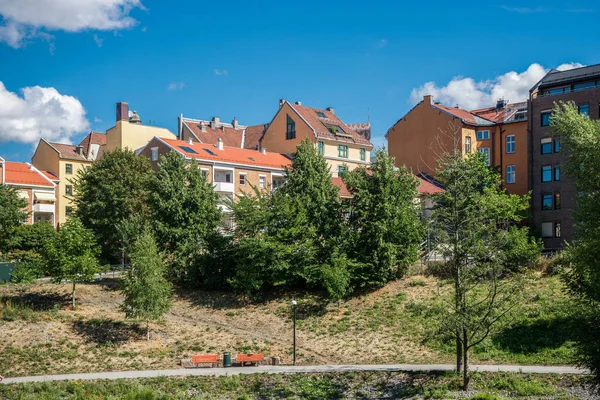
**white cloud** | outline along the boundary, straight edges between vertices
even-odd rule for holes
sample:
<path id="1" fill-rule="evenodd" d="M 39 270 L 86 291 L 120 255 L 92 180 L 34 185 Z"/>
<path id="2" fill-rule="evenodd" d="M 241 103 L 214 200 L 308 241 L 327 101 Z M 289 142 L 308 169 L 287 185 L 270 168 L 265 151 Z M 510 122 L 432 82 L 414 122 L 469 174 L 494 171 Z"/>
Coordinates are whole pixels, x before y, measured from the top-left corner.
<path id="1" fill-rule="evenodd" d="M 101 38 L 96 34 L 93 35 L 93 40 L 94 40 L 98 47 L 102 47 L 102 46 L 104 39 Z"/>
<path id="2" fill-rule="evenodd" d="M 0 40 L 15 48 L 23 46 L 26 40 L 40 35 L 40 30 L 77 32 L 85 30 L 116 30 L 128 28 L 136 24 L 136 20 L 129 16 L 130 11 L 135 8 L 144 9 L 140 0 L 7 0 L 0 0 L 0 14 L 3 19 L 3 25 L 0 25 Z"/>
<path id="3" fill-rule="evenodd" d="M 228 71 L 223 69 L 224 70 L 214 69 L 214 74 L 217 76 L 226 76 L 228 75 Z"/>
<path id="4" fill-rule="evenodd" d="M 0 142 L 13 141 L 22 143 L 35 144 L 41 138 L 57 142 L 69 142 L 72 136 L 90 130 L 90 125 L 85 116 L 86 112 L 81 103 L 74 97 L 61 94 L 54 88 L 45 88 L 38 86 L 21 88 L 21 95 L 7 90 L 0 80 Z"/>
<path id="5" fill-rule="evenodd" d="M 527 14 L 534 13 L 543 13 L 549 11 L 545 8 L 539 7 L 517 7 L 501 6 L 504 10 L 515 13 Z"/>
<path id="6" fill-rule="evenodd" d="M 167 88 L 170 91 L 178 90 L 183 88 L 185 86 L 184 82 L 170 82 Z"/>
<path id="7" fill-rule="evenodd" d="M 100 118 L 96 117 L 95 116 L 93 122 L 96 123 L 101 123 L 103 122 Z"/>
<path id="8" fill-rule="evenodd" d="M 486 81 L 476 81 L 472 78 L 466 77 L 456 77 L 444 86 L 439 86 L 432 81 L 412 90 L 410 97 L 411 104 L 415 104 L 422 100 L 424 95 L 433 95 L 434 99 L 450 106 L 458 105 L 466 109 L 477 109 L 492 106 L 499 97 L 512 102 L 526 101 L 529 91 L 549 70 L 536 63 L 529 66 L 526 71 L 522 72 L 511 71 Z M 565 63 L 556 68 L 561 71 L 584 66 L 579 63 Z"/>
<path id="9" fill-rule="evenodd" d="M 384 39 L 382 39 L 377 42 L 377 48 L 382 48 L 387 46 L 388 42 L 388 40 Z"/>

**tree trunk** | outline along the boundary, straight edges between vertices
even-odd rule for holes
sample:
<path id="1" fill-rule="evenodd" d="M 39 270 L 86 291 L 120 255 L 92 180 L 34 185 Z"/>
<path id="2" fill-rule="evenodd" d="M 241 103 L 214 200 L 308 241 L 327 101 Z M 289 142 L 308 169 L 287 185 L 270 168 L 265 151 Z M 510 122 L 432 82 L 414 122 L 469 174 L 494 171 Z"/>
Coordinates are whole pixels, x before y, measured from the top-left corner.
<path id="1" fill-rule="evenodd" d="M 468 346 L 468 340 L 467 333 L 466 329 L 463 329 L 463 341 L 462 345 L 463 349 L 463 391 L 469 391 L 469 385 L 470 381 L 468 369 L 469 365 L 468 352 L 469 347 Z"/>
<path id="2" fill-rule="evenodd" d="M 76 303 L 75 302 L 75 296 L 76 282 L 74 281 L 71 283 L 73 284 L 72 289 L 72 309 L 75 310 Z"/>
<path id="3" fill-rule="evenodd" d="M 462 344 L 460 337 L 460 331 L 457 330 L 456 335 L 456 372 L 459 373 L 461 372 L 462 368 L 463 351 Z"/>
<path id="4" fill-rule="evenodd" d="M 150 339 L 150 333 L 149 320 L 147 320 L 147 341 L 151 340 Z"/>

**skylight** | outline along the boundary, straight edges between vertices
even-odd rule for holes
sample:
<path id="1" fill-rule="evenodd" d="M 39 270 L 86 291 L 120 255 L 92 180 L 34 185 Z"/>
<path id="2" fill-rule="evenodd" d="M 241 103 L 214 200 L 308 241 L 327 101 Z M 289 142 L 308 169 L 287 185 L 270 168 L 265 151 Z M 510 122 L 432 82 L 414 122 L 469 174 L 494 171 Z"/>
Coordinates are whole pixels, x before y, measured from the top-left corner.
<path id="1" fill-rule="evenodd" d="M 327 118 L 327 115 L 322 112 L 318 111 L 317 110 L 317 115 L 322 118 Z"/>
<path id="2" fill-rule="evenodd" d="M 213 156 L 216 156 L 216 154 L 209 149 L 204 148 L 203 150 L 209 154 Z"/>
<path id="3" fill-rule="evenodd" d="M 248 159 L 252 160 L 250 161 L 254 161 L 256 160 L 252 157 L 248 157 Z"/>
<path id="4" fill-rule="evenodd" d="M 178 147 L 186 152 L 194 154 L 197 154 L 197 152 L 193 149 L 191 147 L 185 146 L 180 146 Z"/>

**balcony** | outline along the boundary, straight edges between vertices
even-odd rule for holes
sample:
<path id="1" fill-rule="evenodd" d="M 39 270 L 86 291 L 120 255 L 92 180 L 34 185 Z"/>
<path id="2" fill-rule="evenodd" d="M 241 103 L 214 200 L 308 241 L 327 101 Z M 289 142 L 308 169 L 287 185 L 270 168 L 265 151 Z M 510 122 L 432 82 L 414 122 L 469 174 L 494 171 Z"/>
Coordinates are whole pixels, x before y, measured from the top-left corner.
<path id="1" fill-rule="evenodd" d="M 33 212 L 55 213 L 55 205 L 53 204 L 45 204 L 39 203 L 33 205 Z"/>
<path id="2" fill-rule="evenodd" d="M 234 183 L 230 182 L 215 182 L 213 183 L 215 191 L 218 192 L 233 193 L 234 191 Z"/>

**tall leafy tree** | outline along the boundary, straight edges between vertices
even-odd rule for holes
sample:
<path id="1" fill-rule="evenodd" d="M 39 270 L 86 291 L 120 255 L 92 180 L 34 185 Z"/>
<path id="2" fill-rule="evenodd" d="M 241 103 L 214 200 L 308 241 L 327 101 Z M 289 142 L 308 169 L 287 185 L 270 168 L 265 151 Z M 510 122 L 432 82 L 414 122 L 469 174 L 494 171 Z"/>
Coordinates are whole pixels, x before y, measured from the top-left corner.
<path id="1" fill-rule="evenodd" d="M 570 102 L 557 104 L 552 115 L 551 124 L 556 135 L 560 135 L 562 146 L 561 150 L 567 154 L 566 174 L 573 179 L 577 195 L 573 216 L 575 223 L 575 239 L 567 249 L 567 259 L 570 265 L 564 277 L 574 300 L 580 307 L 583 323 L 577 338 L 579 361 L 591 370 L 600 385 L 600 269 L 597 264 L 600 257 L 600 231 L 597 226 L 600 219 L 600 182 L 597 175 L 600 170 L 600 122 L 580 114 L 575 104 Z"/>
<path id="2" fill-rule="evenodd" d="M 360 262 L 361 267 L 354 272 L 354 279 L 361 285 L 382 285 L 394 278 L 403 275 L 405 269 L 417 259 L 417 251 L 423 237 L 423 230 L 416 201 L 418 194 L 417 189 L 418 183 L 413 175 L 404 167 L 396 169 L 393 158 L 388 155 L 386 149 L 378 149 L 376 153 L 376 160 L 369 169 L 361 168 L 345 174 L 343 179 L 354 198 L 350 202 L 350 227 L 352 231 L 353 256 Z"/>
<path id="3" fill-rule="evenodd" d="M 198 254 L 206 250 L 208 240 L 215 236 L 221 219 L 221 212 L 218 207 L 219 198 L 213 187 L 202 174 L 198 165 L 194 160 L 190 164 L 182 157 L 175 152 L 171 152 L 161 158 L 156 176 L 151 182 L 149 200 L 150 210 L 153 226 L 160 248 L 169 255 L 170 273 L 177 279 L 183 282 L 189 282 L 189 274 Z"/>
<path id="4" fill-rule="evenodd" d="M 528 198 L 507 194 L 501 187 L 501 178 L 497 172 L 487 167 L 485 155 L 477 153 L 465 156 L 458 151 L 443 156 L 439 163 L 438 178 L 446 190 L 435 196 L 436 205 L 432 215 L 434 229 L 440 244 L 439 249 L 447 260 L 447 271 L 454 281 L 453 291 L 442 319 L 443 332 L 455 338 L 457 346 L 457 369 L 463 371 L 463 386 L 466 391 L 469 385 L 469 350 L 487 338 L 495 325 L 519 303 L 522 284 L 517 274 L 511 275 L 514 259 L 511 255 L 514 247 L 538 247 L 537 241 L 529 239 L 524 228 L 518 228 L 515 224 L 521 221 L 528 206 Z"/>
<path id="5" fill-rule="evenodd" d="M 133 243 L 130 256 L 132 264 L 123 278 L 123 292 L 125 299 L 121 307 L 127 318 L 139 319 L 146 322 L 146 338 L 150 341 L 150 321 L 155 321 L 161 318 L 170 308 L 172 304 L 172 287 L 165 277 L 165 270 L 163 257 L 159 252 L 154 238 L 149 229 L 145 229 Z"/>
<path id="6" fill-rule="evenodd" d="M 27 212 L 23 210 L 27 205 L 27 201 L 19 196 L 19 193 L 17 189 L 11 186 L 0 184 L 0 232 L 7 232 L 9 228 L 16 226 L 20 224 L 27 219 Z"/>
<path id="7" fill-rule="evenodd" d="M 63 225 L 57 235 L 50 239 L 44 247 L 43 254 L 48 267 L 48 271 L 55 280 L 59 282 L 66 280 L 72 282 L 72 308 L 75 309 L 76 295 L 76 283 L 88 282 L 92 280 L 95 274 L 100 273 L 102 269 L 98 261 L 99 249 L 97 245 L 92 231 L 84 227 L 81 221 L 76 217 L 72 217 Z"/>
<path id="8" fill-rule="evenodd" d="M 148 184 L 152 176 L 149 159 L 137 156 L 133 151 L 117 149 L 107 153 L 87 170 L 81 170 L 75 181 L 75 195 L 76 213 L 86 227 L 93 231 L 99 244 L 102 246 L 103 258 L 114 263 L 121 260 L 123 238 L 118 228 L 120 223 L 138 216 L 147 216 L 147 192 Z"/>

